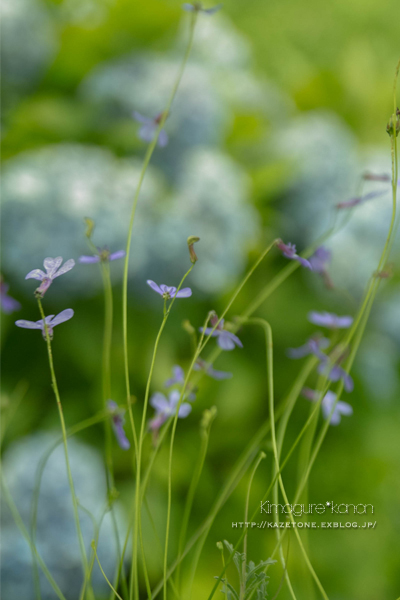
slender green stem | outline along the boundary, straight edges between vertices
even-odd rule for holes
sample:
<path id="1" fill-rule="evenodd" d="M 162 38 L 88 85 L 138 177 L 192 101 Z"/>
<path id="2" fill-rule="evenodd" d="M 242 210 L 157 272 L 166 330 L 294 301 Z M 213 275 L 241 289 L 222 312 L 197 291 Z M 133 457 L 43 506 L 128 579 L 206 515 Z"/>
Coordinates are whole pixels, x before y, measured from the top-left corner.
<path id="1" fill-rule="evenodd" d="M 94 552 L 97 561 L 102 574 L 107 583 L 113 592 L 116 597 L 120 600 L 124 600 L 123 599 L 118 593 L 113 586 L 107 577 L 103 569 L 97 554 L 95 541 L 93 539 L 92 544 L 92 548 Z"/>
<path id="2" fill-rule="evenodd" d="M 141 485 L 141 462 L 143 442 L 145 432 L 147 411 L 151 385 L 157 353 L 161 336 L 179 291 L 185 280 L 191 272 L 194 266 L 193 262 L 190 267 L 181 280 L 174 296 L 167 307 L 168 298 L 164 299 L 163 319 L 156 338 L 148 377 L 146 386 L 141 425 L 138 444 L 136 478 L 135 511 L 135 521 L 133 535 L 132 569 L 137 574 L 137 543 L 139 535 L 142 552 L 143 567 L 145 573 L 146 585 L 150 600 L 151 600 L 151 589 L 147 573 L 141 525 L 141 513 L 140 509 L 141 503 L 141 493 L 140 489 Z M 137 576 L 135 590 L 138 600 L 139 594 Z M 130 598 L 132 598 L 133 590 L 132 584 L 130 590 Z"/>
<path id="3" fill-rule="evenodd" d="M 179 538 L 178 553 L 178 560 L 179 560 L 183 552 L 186 539 L 187 529 L 194 499 L 197 488 L 203 468 L 207 452 L 211 427 L 213 421 L 216 415 L 216 409 L 214 406 L 213 409 L 206 411 L 200 424 L 201 446 L 197 463 L 195 467 L 187 496 L 182 519 L 181 530 Z M 176 585 L 179 590 L 180 576 L 180 568 L 181 564 L 179 561 L 176 576 Z"/>
<path id="4" fill-rule="evenodd" d="M 244 556 L 242 564 L 242 576 L 240 586 L 240 600 L 244 600 L 245 596 L 246 588 L 246 577 L 247 555 L 247 551 L 248 531 L 246 525 L 248 521 L 249 504 L 250 500 L 251 489 L 254 477 L 260 463 L 266 456 L 265 452 L 260 452 L 260 453 L 251 473 L 248 486 L 246 497 L 245 510 L 244 515 L 245 533 L 243 541 L 243 554 Z"/>
<path id="5" fill-rule="evenodd" d="M 88 571 L 88 565 L 84 541 L 80 525 L 78 507 L 70 465 L 68 451 L 67 434 L 63 412 L 61 401 L 56 378 L 54 367 L 51 343 L 49 332 L 40 298 L 38 298 L 38 304 L 40 313 L 43 320 L 45 337 L 47 346 L 52 385 L 57 404 L 62 432 L 66 465 L 68 479 L 71 493 L 75 523 L 78 537 L 82 560 L 84 576 L 86 578 Z"/>

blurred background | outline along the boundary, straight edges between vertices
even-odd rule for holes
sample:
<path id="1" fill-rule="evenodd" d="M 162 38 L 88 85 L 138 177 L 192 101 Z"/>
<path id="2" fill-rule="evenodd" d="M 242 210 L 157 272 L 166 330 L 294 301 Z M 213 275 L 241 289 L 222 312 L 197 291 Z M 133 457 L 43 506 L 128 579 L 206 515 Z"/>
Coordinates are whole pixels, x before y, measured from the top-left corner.
<path id="1" fill-rule="evenodd" d="M 335 288 L 328 290 L 319 276 L 299 268 L 257 312 L 272 323 L 274 335 L 276 403 L 284 398 L 302 364 L 287 358 L 285 349 L 301 345 L 316 329 L 306 320 L 309 309 L 355 315 L 368 279 L 377 266 L 391 218 L 390 183 L 361 179 L 366 171 L 390 176 L 390 144 L 385 128 L 393 108 L 392 89 L 395 66 L 399 58 L 397 1 L 333 0 L 323 6 L 315 0 L 227 1 L 217 14 L 199 16 L 192 53 L 166 125 L 169 146 L 156 149 L 142 189 L 132 243 L 129 290 L 129 348 L 132 391 L 141 406 L 155 336 L 162 317 L 162 300 L 146 286 L 146 278 L 175 286 L 189 265 L 186 237 L 199 235 L 198 261 L 189 280 L 194 296 L 176 303 L 161 342 L 152 390 L 161 392 L 174 364 L 189 365 L 191 341 L 181 325 L 185 318 L 198 328 L 211 308 L 221 313 L 241 277 L 266 245 L 277 236 L 304 249 L 335 222 L 344 225 L 326 244 L 333 254 L 329 272 Z M 164 109 L 187 43 L 189 18 L 178 2 L 163 0 L 3 0 L 2 47 L 3 64 L 2 167 L 2 288 L 20 303 L 20 310 L 2 316 L 2 392 L 4 476 L 28 528 L 35 468 L 60 431 L 44 346 L 40 333 L 15 328 L 15 318 L 39 319 L 33 294 L 35 282 L 23 278 L 47 256 L 77 257 L 88 253 L 83 219 L 90 216 L 96 223 L 94 242 L 115 251 L 125 247 L 130 208 L 146 147 L 132 114 L 136 110 L 151 119 Z M 400 250 L 397 242 L 392 249 L 393 276 L 383 282 L 353 370 L 355 390 L 344 398 L 355 412 L 330 429 L 310 478 L 309 502 L 373 503 L 375 530 L 311 531 L 306 540 L 312 562 L 331 600 L 395 600 L 399 595 L 399 418 L 400 280 L 396 264 Z M 174 466 L 174 505 L 170 557 L 176 552 L 180 516 L 200 444 L 199 426 L 203 410 L 216 405 L 218 414 L 212 429 L 209 454 L 195 499 L 190 534 L 201 524 L 237 459 L 268 415 L 263 337 L 256 328 L 245 328 L 239 333 L 245 348 L 223 353 L 215 367 L 234 373 L 232 379 L 223 382 L 203 381 L 189 418 L 179 423 Z M 55 331 L 55 363 L 67 426 L 72 426 L 101 410 L 101 356 L 103 301 L 100 273 L 96 265 L 78 265 L 48 290 L 43 305 L 48 315 L 73 307 L 75 318 Z M 78 598 L 80 581 L 79 557 L 61 451 L 54 452 L 45 470 L 38 514 L 38 547 L 68 600 Z M 71 439 L 71 459 L 79 500 L 98 517 L 106 499 L 103 459 L 104 437 L 101 423 Z M 236 542 L 239 535 L 231 523 L 242 520 L 248 474 L 219 514 L 207 540 L 196 577 L 193 598 L 206 598 L 221 567 L 216 541 Z M 35 598 L 29 548 L 4 508 L 2 515 L 2 586 L 4 599 Z M 122 260 L 111 264 L 115 303 L 112 360 L 113 400 L 125 403 L 121 325 Z M 257 271 L 232 308 L 229 318 L 240 312 L 288 261 L 275 250 Z M 118 523 L 123 532 L 132 496 L 131 455 L 115 447 Z M 162 539 L 165 515 L 167 455 L 164 449 L 156 463 L 148 500 Z M 311 600 L 314 594 L 293 536 L 287 565 L 299 597 Z M 249 535 L 249 558 L 257 561 L 268 557 L 275 544 L 274 531 L 259 530 Z M 112 577 L 115 554 L 108 515 L 104 522 L 98 551 L 106 572 Z M 253 506 L 257 506 L 271 479 L 270 457 L 259 469 L 253 485 Z M 288 428 L 289 445 L 309 415 L 310 404 L 300 398 Z M 336 204 L 377 190 L 383 194 L 355 208 L 348 219 L 337 212 Z M 152 548 L 150 525 L 144 522 L 153 584 L 160 578 L 162 559 Z M 296 456 L 285 470 L 288 495 L 293 496 L 298 468 Z M 270 598 L 278 591 L 283 571 L 279 565 L 270 568 Z M 95 573 L 96 598 L 109 596 L 100 573 Z M 81 514 L 87 543 L 93 535 L 89 516 Z M 43 580 L 42 598 L 55 597 Z M 284 585 L 278 596 L 290 598 Z"/>

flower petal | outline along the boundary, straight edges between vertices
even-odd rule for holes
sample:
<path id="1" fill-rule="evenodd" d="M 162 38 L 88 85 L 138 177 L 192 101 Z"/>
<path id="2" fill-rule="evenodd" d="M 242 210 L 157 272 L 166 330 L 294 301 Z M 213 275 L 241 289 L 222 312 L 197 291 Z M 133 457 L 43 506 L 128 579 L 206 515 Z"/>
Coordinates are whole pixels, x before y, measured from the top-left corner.
<path id="1" fill-rule="evenodd" d="M 181 397 L 181 392 L 177 390 L 173 390 L 169 395 L 169 407 L 173 415 Z"/>
<path id="2" fill-rule="evenodd" d="M 161 393 L 157 392 L 152 395 L 152 396 L 150 400 L 150 403 L 153 408 L 158 412 L 156 413 L 162 413 L 167 412 L 169 408 L 169 404 L 167 398 Z"/>
<path id="3" fill-rule="evenodd" d="M 215 6 L 207 9 L 202 9 L 202 12 L 206 14 L 211 15 L 215 13 L 221 9 L 223 5 L 221 4 L 219 4 Z"/>
<path id="4" fill-rule="evenodd" d="M 211 367 L 205 372 L 209 375 L 209 376 L 216 380 L 220 380 L 229 379 L 233 377 L 233 373 L 216 370 Z"/>
<path id="5" fill-rule="evenodd" d="M 68 259 L 58 270 L 58 271 L 54 273 L 53 278 L 53 279 L 69 271 L 75 266 L 75 261 L 72 259 Z"/>
<path id="6" fill-rule="evenodd" d="M 238 347 L 243 348 L 243 345 L 241 341 L 236 335 L 231 332 L 227 331 L 223 331 L 222 335 L 225 335 L 229 337 Z"/>
<path id="7" fill-rule="evenodd" d="M 228 332 L 223 331 L 219 333 L 218 340 L 217 342 L 221 349 L 229 351 L 229 350 L 233 350 L 235 347 L 235 343 L 227 334 Z"/>
<path id="8" fill-rule="evenodd" d="M 151 123 L 143 125 L 139 130 L 138 134 L 139 138 L 146 142 L 151 143 L 149 142 L 153 141 L 156 130 L 156 127 L 152 121 Z"/>
<path id="9" fill-rule="evenodd" d="M 61 265 L 63 260 L 62 257 L 58 257 L 54 258 L 48 257 L 49 258 L 45 258 L 44 263 L 43 262 L 48 277 L 52 278 L 54 274 Z"/>
<path id="10" fill-rule="evenodd" d="M 192 294 L 192 290 L 189 288 L 182 288 L 184 289 L 180 289 L 176 294 L 176 297 L 179 298 L 186 298 L 191 296 Z"/>
<path id="11" fill-rule="evenodd" d="M 162 290 L 155 282 L 151 280 L 147 280 L 147 284 L 156 292 L 161 295 L 163 295 L 163 291 Z"/>
<path id="12" fill-rule="evenodd" d="M 192 409 L 192 407 L 191 405 L 187 403 L 183 403 L 180 407 L 178 413 L 178 417 L 181 418 L 185 418 L 188 416 Z"/>
<path id="13" fill-rule="evenodd" d="M 79 257 L 78 262 L 82 264 L 87 264 L 96 263 L 100 262 L 100 258 L 98 255 L 90 256 L 84 255 Z"/>
<path id="14" fill-rule="evenodd" d="M 40 269 L 35 269 L 31 271 L 25 276 L 25 280 L 31 278 L 41 281 L 45 278 L 46 278 L 46 274 Z"/>
<path id="15" fill-rule="evenodd" d="M 110 253 L 109 260 L 111 261 L 126 257 L 126 252 L 123 250 L 119 250 L 121 251 L 117 251 L 111 254 Z"/>
<path id="16" fill-rule="evenodd" d="M 184 3 L 183 5 L 182 3 L 182 9 L 188 12 L 196 12 L 196 9 L 193 4 L 188 3 Z"/>
<path id="17" fill-rule="evenodd" d="M 296 260 L 304 267 L 309 269 L 312 270 L 312 267 L 309 261 L 299 256 L 296 256 L 295 259 Z"/>
<path id="18" fill-rule="evenodd" d="M 204 336 L 205 335 L 210 335 L 210 333 L 212 337 L 216 337 L 220 335 L 220 331 L 211 327 L 207 327 L 207 328 L 200 327 L 199 330 L 202 334 L 204 329 Z"/>
<path id="19" fill-rule="evenodd" d="M 33 329 L 41 329 L 42 327 L 36 322 L 34 322 L 26 320 L 17 320 L 15 323 L 15 325 L 22 328 Z"/>
<path id="20" fill-rule="evenodd" d="M 351 405 L 347 403 L 342 401 L 338 401 L 336 407 L 340 413 L 347 416 L 348 415 L 352 415 L 353 413 L 353 409 Z"/>
<path id="21" fill-rule="evenodd" d="M 134 119 L 138 122 L 149 124 L 153 123 L 152 119 L 143 115 L 137 111 L 133 111 L 132 115 Z"/>
<path id="22" fill-rule="evenodd" d="M 161 130 L 158 137 L 158 146 L 162 148 L 168 145 L 168 141 L 169 141 L 168 135 L 164 129 L 161 129 Z"/>
<path id="23" fill-rule="evenodd" d="M 73 309 L 65 309 L 52 319 L 50 323 L 52 327 L 68 320 L 72 318 L 74 314 L 74 313 Z"/>

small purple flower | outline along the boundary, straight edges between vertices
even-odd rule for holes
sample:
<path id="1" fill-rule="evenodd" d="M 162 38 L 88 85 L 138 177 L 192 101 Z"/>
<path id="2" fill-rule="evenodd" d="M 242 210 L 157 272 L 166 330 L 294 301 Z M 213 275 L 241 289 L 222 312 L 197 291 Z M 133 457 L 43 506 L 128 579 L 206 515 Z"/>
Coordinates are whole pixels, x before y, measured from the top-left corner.
<path id="1" fill-rule="evenodd" d="M 79 258 L 78 262 L 82 264 L 87 264 L 103 262 L 112 261 L 122 258 L 126 257 L 126 251 L 122 250 L 111 253 L 110 252 L 107 247 L 102 248 L 98 248 L 98 254 L 91 256 L 84 255 Z"/>
<path id="2" fill-rule="evenodd" d="M 218 322 L 218 318 L 215 314 L 210 321 L 212 327 L 208 327 L 204 329 L 203 326 L 198 330 L 206 335 L 210 335 L 210 333 L 212 337 L 217 337 L 217 342 L 221 349 L 226 350 L 233 350 L 235 347 L 235 345 L 241 348 L 243 347 L 243 345 L 239 338 L 234 334 L 224 329 L 224 318 L 218 323 Z M 217 328 L 213 331 L 214 328 L 217 323 Z"/>
<path id="3" fill-rule="evenodd" d="M 309 261 L 299 256 L 296 252 L 296 246 L 290 243 L 286 244 L 280 239 L 276 244 L 277 248 L 282 252 L 283 256 L 291 260 L 295 260 L 301 264 L 304 267 L 312 270 L 312 267 Z"/>
<path id="4" fill-rule="evenodd" d="M 321 374 L 325 374 L 330 381 L 335 382 L 340 381 L 338 380 L 343 379 L 344 388 L 349 394 L 354 388 L 354 383 L 352 378 L 340 365 L 331 363 L 327 356 L 325 361 L 321 360 L 317 370 Z"/>
<path id="5" fill-rule="evenodd" d="M 198 358 L 193 368 L 194 370 L 199 371 L 204 371 L 207 375 L 216 380 L 221 380 L 228 379 L 232 378 L 233 374 L 229 372 L 220 371 L 213 368 L 211 363 L 208 363 L 202 359 Z"/>
<path id="6" fill-rule="evenodd" d="M 342 209 L 351 208 L 360 204 L 362 204 L 367 201 L 376 197 L 382 196 L 386 193 L 387 190 L 371 192 L 361 197 L 356 197 L 349 200 L 338 203 L 336 206 L 337 209 Z"/>
<path id="7" fill-rule="evenodd" d="M 62 323 L 72 318 L 75 312 L 71 309 L 65 309 L 60 313 L 56 316 L 52 315 L 45 317 L 45 323 L 46 323 L 50 339 L 54 338 L 53 337 L 53 328 L 57 325 Z M 18 320 L 14 323 L 19 327 L 29 329 L 41 329 L 44 339 L 46 339 L 45 327 L 44 326 L 43 319 L 35 322 L 24 320 Z"/>
<path id="8" fill-rule="evenodd" d="M 168 400 L 164 394 L 158 392 L 153 395 L 150 400 L 150 403 L 156 411 L 155 417 L 149 422 L 149 428 L 154 431 L 159 429 L 164 422 L 170 417 L 176 414 L 176 410 L 181 396 L 181 393 L 177 390 L 173 390 L 169 395 Z M 185 418 L 188 416 L 192 409 L 191 405 L 183 401 L 179 407 L 178 418 Z"/>
<path id="9" fill-rule="evenodd" d="M 351 326 L 353 322 L 353 318 L 350 316 L 338 316 L 332 313 L 312 311 L 308 313 L 308 320 L 313 324 L 331 329 L 347 328 Z"/>
<path id="10" fill-rule="evenodd" d="M 299 359 L 312 354 L 316 356 L 321 360 L 326 360 L 327 356 L 321 352 L 321 349 L 326 349 L 330 344 L 330 339 L 323 337 L 311 337 L 303 346 L 296 348 L 288 348 L 287 353 L 288 357 L 294 359 Z"/>
<path id="11" fill-rule="evenodd" d="M 324 397 L 321 404 L 323 415 L 326 420 L 328 420 L 333 409 L 333 412 L 330 421 L 330 425 L 338 425 L 341 420 L 341 415 L 349 416 L 353 414 L 353 408 L 348 403 L 341 401 L 336 401 L 337 395 L 333 392 L 329 390 Z M 302 391 L 303 396 L 315 403 L 318 399 L 318 393 L 308 388 L 304 388 Z"/>
<path id="12" fill-rule="evenodd" d="M 0 298 L 2 311 L 7 314 L 11 314 L 13 312 L 17 311 L 21 308 L 21 304 L 15 299 L 8 295 L 9 285 L 7 284 L 1 279 L 0 282 Z"/>
<path id="13" fill-rule="evenodd" d="M 215 6 L 208 9 L 203 8 L 203 7 L 202 3 L 198 2 L 193 2 L 195 3 L 184 3 L 182 6 L 183 10 L 187 11 L 188 12 L 193 12 L 195 13 L 202 12 L 206 14 L 211 15 L 215 13 L 222 8 L 223 4 L 219 4 Z"/>
<path id="14" fill-rule="evenodd" d="M 320 246 L 309 259 L 310 265 L 311 263 L 312 270 L 322 276 L 323 279 L 327 288 L 332 289 L 333 285 L 332 281 L 328 272 L 328 268 L 331 261 L 331 252 L 325 246 Z"/>
<path id="15" fill-rule="evenodd" d="M 155 291 L 163 297 L 163 298 L 168 300 L 175 297 L 180 298 L 186 298 L 192 296 L 192 290 L 189 288 L 185 288 L 181 289 L 177 292 L 177 287 L 170 287 L 162 283 L 159 287 L 153 280 L 147 280 L 147 284 Z"/>
<path id="16" fill-rule="evenodd" d="M 152 142 L 157 132 L 158 127 L 163 116 L 163 113 L 158 114 L 157 116 L 152 119 L 148 117 L 142 116 L 139 112 L 135 111 L 133 113 L 133 118 L 138 122 L 142 124 L 139 130 L 138 134 L 139 138 L 146 142 Z M 161 129 L 159 133 L 157 143 L 159 147 L 165 147 L 168 143 L 168 136 L 164 129 Z"/>
<path id="17" fill-rule="evenodd" d="M 49 257 L 44 260 L 45 273 L 40 269 L 36 269 L 31 271 L 26 275 L 25 279 L 33 278 L 42 282 L 40 286 L 37 288 L 35 293 L 42 297 L 50 286 L 55 278 L 71 270 L 75 265 L 75 261 L 72 259 L 66 261 L 62 267 L 61 266 L 63 260 L 62 257 L 52 258 Z"/>
<path id="18" fill-rule="evenodd" d="M 130 443 L 128 439 L 124 430 L 125 418 L 124 419 L 125 410 L 119 408 L 116 402 L 110 399 L 107 403 L 107 407 L 110 413 L 112 422 L 112 426 L 115 436 L 120 447 L 124 450 L 128 450 L 130 447 Z"/>
<path id="19" fill-rule="evenodd" d="M 173 374 L 173 377 L 169 379 L 164 383 L 164 387 L 168 388 L 176 384 L 183 384 L 184 382 L 184 372 L 182 368 L 178 365 L 174 365 L 172 370 Z"/>

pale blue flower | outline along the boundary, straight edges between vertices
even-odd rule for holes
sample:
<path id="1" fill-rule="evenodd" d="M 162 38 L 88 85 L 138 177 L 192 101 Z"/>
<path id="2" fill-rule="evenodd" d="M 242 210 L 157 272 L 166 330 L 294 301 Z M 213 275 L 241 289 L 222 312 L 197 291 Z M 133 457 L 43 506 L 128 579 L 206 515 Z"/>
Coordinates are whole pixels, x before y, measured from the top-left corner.
<path id="1" fill-rule="evenodd" d="M 342 415 L 349 416 L 353 414 L 353 408 L 347 403 L 342 401 L 338 401 L 335 403 L 337 396 L 335 393 L 329 390 L 325 395 L 321 403 L 322 412 L 325 419 L 328 420 L 333 409 L 333 411 L 330 421 L 330 425 L 337 425 L 340 423 Z M 319 396 L 317 392 L 308 388 L 303 388 L 302 393 L 304 397 L 313 402 L 317 402 Z M 333 408 L 334 404 L 335 408 Z"/>
<path id="2" fill-rule="evenodd" d="M 294 260 L 300 263 L 304 267 L 312 270 L 312 267 L 309 261 L 299 256 L 296 252 L 296 246 L 290 243 L 286 244 L 280 239 L 276 244 L 277 248 L 282 252 L 283 256 L 290 260 Z"/>
<path id="3" fill-rule="evenodd" d="M 147 284 L 155 291 L 159 294 L 165 299 L 170 299 L 175 297 L 180 298 L 186 298 L 192 296 L 192 291 L 190 288 L 186 288 L 180 289 L 177 293 L 177 288 L 168 286 L 164 284 L 158 285 L 152 280 L 147 280 Z"/>
<path id="4" fill-rule="evenodd" d="M 112 426 L 115 436 L 120 447 L 124 450 L 128 450 L 130 447 L 130 443 L 128 439 L 124 430 L 125 418 L 124 419 L 125 410 L 119 408 L 117 403 L 112 400 L 108 400 L 107 407 L 110 413 L 112 422 Z"/>
<path id="5" fill-rule="evenodd" d="M 138 112 L 134 110 L 133 116 L 136 121 L 142 124 L 139 130 L 138 134 L 139 138 L 148 143 L 152 142 L 157 133 L 157 132 L 163 113 L 158 114 L 155 118 L 149 118 L 142 115 Z M 168 136 L 164 129 L 161 129 L 159 133 L 157 142 L 158 146 L 165 147 L 168 143 Z"/>
<path id="6" fill-rule="evenodd" d="M 107 247 L 103 248 L 98 248 L 98 254 L 90 256 L 84 255 L 79 257 L 78 262 L 82 264 L 86 264 L 103 262 L 112 261 L 122 258 L 126 257 L 126 252 L 122 249 L 111 254 Z"/>
<path id="7" fill-rule="evenodd" d="M 312 311 L 308 313 L 308 320 L 313 324 L 331 329 L 346 328 L 350 327 L 353 322 L 353 318 L 350 316 L 338 316 L 332 313 Z"/>
<path id="8" fill-rule="evenodd" d="M 311 337 L 304 345 L 297 348 L 290 348 L 287 350 L 287 354 L 290 358 L 295 359 L 299 359 L 311 354 L 313 354 L 321 360 L 326 360 L 327 356 L 321 352 L 321 349 L 326 349 L 330 344 L 330 339 L 323 337 Z"/>
<path id="9" fill-rule="evenodd" d="M 0 298 L 2 311 L 7 314 L 11 314 L 13 312 L 17 311 L 21 308 L 21 304 L 15 299 L 8 295 L 9 285 L 4 282 L 1 277 L 0 284 Z"/>
<path id="10" fill-rule="evenodd" d="M 52 283 L 54 279 L 71 270 L 75 265 L 75 261 L 72 259 L 66 261 L 62 267 L 61 266 L 63 260 L 62 257 L 52 258 L 49 257 L 44 260 L 45 273 L 40 269 L 35 269 L 31 271 L 26 275 L 25 279 L 33 278 L 42 282 L 35 292 L 42 297 Z"/>
<path id="11" fill-rule="evenodd" d="M 217 342 L 221 349 L 230 351 L 234 349 L 236 345 L 242 349 L 243 345 L 239 338 L 234 334 L 224 329 L 224 319 L 222 319 L 218 322 L 218 318 L 215 314 L 210 320 L 212 327 L 205 328 L 201 327 L 198 330 L 208 336 L 210 333 L 212 337 L 217 337 Z M 214 328 L 217 322 L 218 324 L 214 330 Z"/>
<path id="12" fill-rule="evenodd" d="M 53 328 L 57 325 L 62 323 L 72 318 L 75 312 L 71 309 L 65 309 L 60 313 L 56 316 L 52 315 L 45 317 L 45 321 L 49 335 L 50 339 L 54 338 L 53 337 Z M 46 339 L 46 335 L 45 330 L 43 319 L 34 322 L 26 320 L 18 320 L 14 323 L 19 327 L 29 329 L 41 329 L 44 339 Z"/>
<path id="13" fill-rule="evenodd" d="M 232 378 L 233 374 L 229 372 L 220 371 L 213 368 L 212 364 L 207 362 L 200 358 L 198 358 L 193 368 L 194 370 L 199 371 L 204 371 L 207 375 L 216 380 L 222 380 Z"/>
<path id="14" fill-rule="evenodd" d="M 170 417 L 176 414 L 177 407 L 181 396 L 180 391 L 174 390 L 170 392 L 168 400 L 164 394 L 158 392 L 153 395 L 150 400 L 150 404 L 156 411 L 155 416 L 149 423 L 149 428 L 152 430 L 158 430 L 165 421 Z M 178 418 L 185 418 L 188 416 L 192 409 L 191 405 L 183 401 L 179 407 Z"/>

